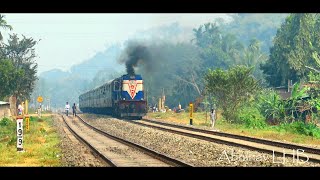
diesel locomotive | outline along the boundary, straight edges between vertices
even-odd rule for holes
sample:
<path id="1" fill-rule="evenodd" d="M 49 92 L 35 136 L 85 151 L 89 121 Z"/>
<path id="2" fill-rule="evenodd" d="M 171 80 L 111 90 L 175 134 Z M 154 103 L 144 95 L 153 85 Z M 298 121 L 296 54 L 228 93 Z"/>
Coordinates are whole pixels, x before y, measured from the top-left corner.
<path id="1" fill-rule="evenodd" d="M 79 107 L 82 112 L 87 113 L 107 114 L 122 118 L 130 118 L 142 119 L 142 117 L 146 115 L 147 111 L 147 103 L 144 96 L 143 80 L 141 75 L 129 75 L 127 74 L 120 77 L 110 81 L 98 87 L 80 95 L 79 98 Z"/>

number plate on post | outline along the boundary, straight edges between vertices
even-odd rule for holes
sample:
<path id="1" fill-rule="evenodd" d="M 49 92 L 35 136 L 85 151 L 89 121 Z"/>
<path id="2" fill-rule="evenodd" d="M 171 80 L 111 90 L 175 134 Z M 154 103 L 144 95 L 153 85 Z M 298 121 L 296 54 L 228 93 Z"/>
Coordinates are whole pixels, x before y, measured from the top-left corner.
<path id="1" fill-rule="evenodd" d="M 17 151 L 23 151 L 23 117 L 17 117 Z"/>

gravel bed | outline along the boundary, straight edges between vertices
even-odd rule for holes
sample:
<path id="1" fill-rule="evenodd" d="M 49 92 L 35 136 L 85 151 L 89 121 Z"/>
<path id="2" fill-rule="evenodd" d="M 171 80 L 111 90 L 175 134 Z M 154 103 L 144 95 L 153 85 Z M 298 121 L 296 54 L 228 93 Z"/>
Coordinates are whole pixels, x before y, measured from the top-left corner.
<path id="1" fill-rule="evenodd" d="M 57 116 L 53 117 L 54 124 L 57 129 L 57 131 L 59 134 L 61 140 L 59 145 L 62 151 L 61 162 L 62 160 L 62 166 L 73 167 L 104 167 L 108 166 L 107 164 L 103 162 L 92 153 L 89 148 L 88 148 L 79 141 L 78 140 L 74 141 L 71 140 L 65 132 L 63 128 L 63 127 L 67 128 L 61 117 Z"/>
<path id="2" fill-rule="evenodd" d="M 243 148 L 225 145 L 206 141 L 184 136 L 142 126 L 133 124 L 129 122 L 105 116 L 98 116 L 85 114 L 80 116 L 89 123 L 109 133 L 142 145 L 159 152 L 184 161 L 198 167 L 217 166 L 239 166 L 243 167 L 250 166 L 258 167 L 275 166 L 277 167 L 282 166 L 316 166 L 320 167 L 320 163 L 297 161 L 297 158 L 293 158 L 287 155 L 284 159 L 282 156 L 275 156 L 257 151 L 253 151 Z M 303 158 L 303 155 L 299 156 Z"/>

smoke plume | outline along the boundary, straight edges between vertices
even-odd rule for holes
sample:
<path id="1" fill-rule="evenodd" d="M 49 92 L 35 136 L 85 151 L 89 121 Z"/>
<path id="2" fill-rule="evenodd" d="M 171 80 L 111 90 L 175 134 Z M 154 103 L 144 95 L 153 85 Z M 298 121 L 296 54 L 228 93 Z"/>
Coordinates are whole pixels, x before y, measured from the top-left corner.
<path id="1" fill-rule="evenodd" d="M 136 42 L 130 42 L 126 48 L 124 52 L 120 57 L 119 61 L 121 62 L 119 63 L 125 63 L 127 72 L 129 75 L 133 75 L 135 74 L 135 70 L 134 67 L 136 67 L 140 64 L 143 64 L 144 68 L 148 69 L 149 71 L 151 68 L 151 56 L 149 50 L 146 46 Z"/>

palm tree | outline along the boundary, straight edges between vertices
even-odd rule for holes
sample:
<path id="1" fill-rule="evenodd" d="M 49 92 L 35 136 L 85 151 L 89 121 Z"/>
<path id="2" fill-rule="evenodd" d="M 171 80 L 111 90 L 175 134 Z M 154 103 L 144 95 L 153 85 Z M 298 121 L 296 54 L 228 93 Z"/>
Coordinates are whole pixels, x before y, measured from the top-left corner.
<path id="1" fill-rule="evenodd" d="M 7 29 L 12 30 L 12 26 L 7 24 L 7 23 L 4 19 L 5 16 L 0 14 L 0 28 L 5 29 Z M 0 30 L 0 41 L 4 40 L 3 39 L 3 37 Z"/>

